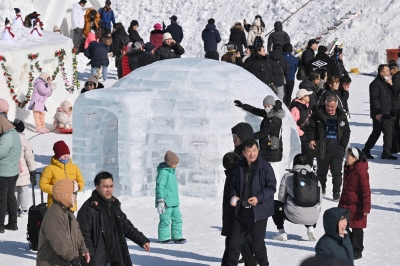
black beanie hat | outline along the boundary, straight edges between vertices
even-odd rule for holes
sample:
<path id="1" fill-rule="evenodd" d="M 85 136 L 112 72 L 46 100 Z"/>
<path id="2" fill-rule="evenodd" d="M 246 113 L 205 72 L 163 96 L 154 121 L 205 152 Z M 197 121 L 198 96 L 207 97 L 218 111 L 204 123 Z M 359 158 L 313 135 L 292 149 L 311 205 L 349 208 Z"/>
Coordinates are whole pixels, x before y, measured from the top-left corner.
<path id="1" fill-rule="evenodd" d="M 324 53 L 328 51 L 327 47 L 322 45 L 321 44 L 318 48 L 318 53 Z"/>
<path id="2" fill-rule="evenodd" d="M 24 123 L 20 120 L 16 118 L 13 123 L 14 126 L 16 131 L 20 133 L 24 132 L 25 128 L 25 127 Z"/>
<path id="3" fill-rule="evenodd" d="M 399 68 L 397 64 L 394 60 L 391 60 L 388 65 L 389 69 Z"/>

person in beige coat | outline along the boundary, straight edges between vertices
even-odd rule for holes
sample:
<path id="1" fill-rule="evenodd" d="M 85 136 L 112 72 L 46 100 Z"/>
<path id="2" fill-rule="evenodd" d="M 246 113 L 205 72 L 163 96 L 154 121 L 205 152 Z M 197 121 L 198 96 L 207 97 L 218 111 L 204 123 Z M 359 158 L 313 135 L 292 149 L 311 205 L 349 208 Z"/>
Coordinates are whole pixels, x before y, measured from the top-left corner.
<path id="1" fill-rule="evenodd" d="M 66 100 L 61 103 L 60 107 L 57 108 L 57 111 L 54 117 L 54 121 L 53 124 L 55 129 L 59 128 L 60 129 L 72 129 L 72 121 L 73 109 L 72 104 L 68 101 Z"/>
<path id="2" fill-rule="evenodd" d="M 260 19 L 258 18 L 256 19 L 255 19 L 252 25 L 248 34 L 247 41 L 247 45 L 249 46 L 253 46 L 255 45 L 254 41 L 255 42 L 256 37 L 260 36 L 262 41 L 261 47 L 263 43 L 264 44 L 266 39 L 265 38 L 264 29 L 261 25 Z M 259 44 L 258 46 L 260 46 Z"/>
<path id="3" fill-rule="evenodd" d="M 24 133 L 25 127 L 24 123 L 18 119 L 15 119 L 13 123 L 15 129 L 18 133 L 21 140 L 22 148 L 21 157 L 19 161 L 21 170 L 17 180 L 16 185 L 15 192 L 15 196 L 17 200 L 18 212 L 18 216 L 22 218 L 27 217 L 28 212 L 29 192 L 29 185 L 32 184 L 33 186 L 36 185 L 36 176 L 35 178 L 36 170 L 36 164 L 31 144 L 26 138 Z"/>
<path id="4" fill-rule="evenodd" d="M 60 266 L 79 266 L 82 257 L 89 264 L 90 258 L 89 252 L 85 244 L 84 239 L 80 230 L 79 225 L 75 218 L 74 213 L 69 209 L 73 207 L 76 200 L 76 194 L 78 190 L 78 184 L 73 180 L 63 179 L 56 182 L 53 187 L 52 192 L 54 200 L 51 206 L 44 217 L 39 233 L 39 242 L 36 263 L 37 266 L 51 266 L 55 265 Z"/>

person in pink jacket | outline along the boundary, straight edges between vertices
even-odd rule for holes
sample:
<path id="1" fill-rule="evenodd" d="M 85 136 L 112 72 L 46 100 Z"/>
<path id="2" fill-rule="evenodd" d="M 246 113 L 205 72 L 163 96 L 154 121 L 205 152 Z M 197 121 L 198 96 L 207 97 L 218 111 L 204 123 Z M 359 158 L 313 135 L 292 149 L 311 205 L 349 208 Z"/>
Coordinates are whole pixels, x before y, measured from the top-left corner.
<path id="1" fill-rule="evenodd" d="M 307 159 L 307 165 L 308 163 L 311 167 L 313 163 L 313 159 L 316 155 L 314 155 L 308 144 L 309 143 L 306 136 L 304 130 L 307 125 L 311 115 L 311 111 L 309 108 L 309 103 L 310 99 L 309 96 L 314 92 L 310 92 L 305 89 L 299 89 L 294 100 L 293 100 L 289 106 L 289 108 L 293 118 L 297 125 L 297 131 L 301 140 L 301 144 L 302 154 L 306 155 Z"/>
<path id="2" fill-rule="evenodd" d="M 15 196 L 17 200 L 18 212 L 18 216 L 21 218 L 27 217 L 28 211 L 29 205 L 28 207 L 30 193 L 29 192 L 29 186 L 31 183 L 34 187 L 36 184 L 36 164 L 33 151 L 31 144 L 27 139 L 24 133 L 25 127 L 24 123 L 20 119 L 15 119 L 13 124 L 20 137 L 21 141 L 22 147 L 20 162 L 20 171 L 19 176 L 16 183 L 15 192 Z"/>
<path id="3" fill-rule="evenodd" d="M 98 29 L 94 26 L 88 34 L 88 35 L 85 42 L 84 47 L 85 51 L 87 49 L 90 43 L 90 42 L 94 41 L 98 41 L 99 38 L 100 40 L 101 34 L 101 29 Z"/>
<path id="4" fill-rule="evenodd" d="M 45 126 L 44 120 L 45 118 L 45 111 L 47 111 L 45 104 L 46 99 L 52 95 L 53 90 L 56 90 L 55 83 L 52 82 L 49 74 L 45 72 L 42 72 L 39 77 L 35 80 L 33 84 L 34 88 L 31 99 L 28 109 L 33 111 L 34 118 L 36 127 L 36 132 L 40 134 L 44 134 L 50 132 Z"/>

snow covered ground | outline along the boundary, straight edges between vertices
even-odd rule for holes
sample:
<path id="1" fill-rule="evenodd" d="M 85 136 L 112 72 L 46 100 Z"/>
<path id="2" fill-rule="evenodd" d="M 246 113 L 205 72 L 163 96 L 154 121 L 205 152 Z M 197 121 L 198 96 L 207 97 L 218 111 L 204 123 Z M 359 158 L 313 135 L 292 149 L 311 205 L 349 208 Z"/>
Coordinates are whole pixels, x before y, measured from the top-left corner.
<path id="1" fill-rule="evenodd" d="M 151 253 L 147 253 L 128 240 L 132 260 L 135 265 L 168 265 L 172 266 L 219 265 L 224 248 L 224 237 L 220 236 L 221 224 L 221 205 L 222 199 L 211 199 L 188 197 L 181 197 L 184 236 L 189 241 L 183 245 L 163 245 L 155 243 L 157 238 L 158 215 L 154 206 L 154 199 L 150 197 L 139 198 L 121 197 L 122 207 L 132 221 L 153 243 Z M 399 161 L 388 161 L 377 159 L 370 161 L 370 180 L 372 192 L 372 209 L 368 219 L 368 227 L 365 231 L 365 249 L 362 260 L 356 261 L 356 266 L 363 265 L 398 265 L 398 257 L 397 252 L 400 245 L 399 228 L 398 222 L 400 218 L 400 184 L 397 179 L 399 168 Z M 314 255 L 314 249 L 315 243 L 307 242 L 307 235 L 304 226 L 287 223 L 286 228 L 289 238 L 285 243 L 271 240 L 276 229 L 271 219 L 269 219 L 265 240 L 269 257 L 270 265 L 299 265 L 304 258 Z M 352 76 L 351 94 L 349 104 L 352 117 L 351 122 L 351 144 L 361 149 L 372 129 L 370 120 L 367 87 L 373 78 L 365 76 Z M 35 265 L 35 253 L 29 251 L 26 239 L 26 227 L 27 219 L 19 219 L 19 231 L 12 232 L 8 231 L 0 236 L 0 257 L 3 265 Z M 54 142 L 61 139 L 65 140 L 69 146 L 72 142 L 71 135 L 62 135 L 53 133 L 37 136 L 32 132 L 25 132 L 31 139 L 39 169 L 45 166 L 49 161 L 53 153 L 52 148 Z M 331 185 L 328 181 L 327 195 L 322 205 L 323 211 L 338 204 L 331 201 Z M 85 191 L 77 196 L 79 207 L 90 195 L 91 191 Z M 374 156 L 380 156 L 382 145 L 382 138 L 371 152 Z M 316 232 L 319 238 L 323 233 L 322 214 L 321 219 L 317 225 Z M 90 177 L 85 177 L 88 182 L 92 182 L 95 173 Z M 35 197 L 39 200 L 38 189 Z"/>

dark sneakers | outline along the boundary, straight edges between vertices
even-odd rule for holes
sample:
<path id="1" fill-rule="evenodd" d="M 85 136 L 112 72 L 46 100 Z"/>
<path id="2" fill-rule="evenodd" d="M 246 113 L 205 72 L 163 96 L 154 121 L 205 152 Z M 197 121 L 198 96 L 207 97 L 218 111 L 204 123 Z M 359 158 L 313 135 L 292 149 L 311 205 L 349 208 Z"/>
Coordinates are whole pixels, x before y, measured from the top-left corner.
<path id="1" fill-rule="evenodd" d="M 365 148 L 363 149 L 362 150 L 362 151 L 365 155 L 367 159 L 373 159 L 375 158 L 371 155 L 369 150 L 366 150 Z"/>
<path id="2" fill-rule="evenodd" d="M 183 244 L 187 242 L 187 240 L 183 238 L 175 240 L 173 240 L 173 243 L 176 244 Z"/>
<path id="3" fill-rule="evenodd" d="M 326 194 L 326 188 L 323 187 L 322 190 L 322 195 L 325 196 Z"/>
<path id="4" fill-rule="evenodd" d="M 335 202 L 339 201 L 340 197 L 340 193 L 338 192 L 333 192 L 333 201 L 337 201 Z"/>
<path id="5" fill-rule="evenodd" d="M 4 229 L 13 231 L 17 231 L 18 229 L 16 222 L 15 224 L 8 224 L 4 226 Z"/>
<path id="6" fill-rule="evenodd" d="M 0 228 L 0 233 L 5 233 L 4 226 L 3 226 L 1 227 Z"/>
<path id="7" fill-rule="evenodd" d="M 362 258 L 362 254 L 357 252 L 355 252 L 354 255 L 354 260 L 357 260 Z"/>
<path id="8" fill-rule="evenodd" d="M 393 160 L 397 160 L 398 158 L 396 156 L 390 155 L 383 155 L 382 153 L 381 159 Z"/>

